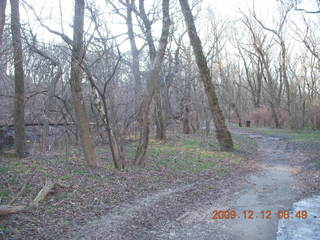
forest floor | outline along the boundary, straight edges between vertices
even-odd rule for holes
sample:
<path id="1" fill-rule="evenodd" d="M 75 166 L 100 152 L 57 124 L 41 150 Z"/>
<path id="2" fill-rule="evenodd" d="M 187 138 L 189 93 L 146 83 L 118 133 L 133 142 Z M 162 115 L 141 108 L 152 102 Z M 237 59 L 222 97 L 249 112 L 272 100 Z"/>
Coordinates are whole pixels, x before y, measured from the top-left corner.
<path id="1" fill-rule="evenodd" d="M 106 169 L 89 169 L 76 148 L 67 155 L 63 153 L 34 155 L 22 160 L 4 157 L 0 158 L 0 204 L 7 204 L 20 193 L 15 204 L 29 203 L 43 186 L 46 179 L 58 179 L 70 185 L 67 189 L 59 188 L 37 207 L 24 212 L 0 218 L 0 239 L 167 239 L 212 239 L 212 234 L 217 239 L 242 239 L 232 234 L 236 232 L 247 239 L 252 239 L 250 234 L 267 234 L 271 228 L 273 235 L 276 222 L 272 221 L 260 232 L 244 232 L 240 229 L 255 229 L 257 225 L 244 221 L 212 220 L 210 214 L 213 210 L 234 209 L 246 203 L 246 209 L 260 210 L 271 199 L 276 200 L 270 208 L 275 211 L 279 206 L 286 207 L 296 200 L 320 191 L 319 181 L 320 163 L 320 132 L 303 132 L 299 133 L 282 130 L 262 129 L 242 129 L 234 128 L 233 133 L 236 144 L 236 151 L 232 153 L 219 152 L 217 144 L 212 136 L 208 137 L 198 134 L 189 135 L 171 134 L 165 144 L 152 139 L 145 168 L 129 168 L 121 173 L 112 168 L 110 153 L 102 147 L 98 148 L 99 156 L 106 161 Z M 129 162 L 133 159 L 136 142 L 131 140 L 127 145 L 126 152 Z M 263 202 L 257 200 L 257 195 L 261 195 Z"/>

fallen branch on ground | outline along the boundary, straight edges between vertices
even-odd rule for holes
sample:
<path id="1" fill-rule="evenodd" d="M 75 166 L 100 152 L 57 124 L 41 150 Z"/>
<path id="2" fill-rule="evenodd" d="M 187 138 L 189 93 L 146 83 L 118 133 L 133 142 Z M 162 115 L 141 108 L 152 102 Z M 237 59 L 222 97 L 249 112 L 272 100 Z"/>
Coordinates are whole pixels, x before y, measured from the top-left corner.
<path id="1" fill-rule="evenodd" d="M 50 192 L 53 192 L 55 187 L 58 186 L 64 188 L 69 188 L 70 186 L 60 181 L 53 182 L 52 180 L 46 180 L 45 184 L 41 190 L 39 192 L 33 201 L 28 205 L 10 206 L 12 205 L 0 205 L 0 216 L 3 216 L 20 212 L 25 210 L 28 208 L 33 207 L 37 207 L 41 201 L 43 201 L 47 196 Z M 21 191 L 17 194 L 20 195 Z M 15 200 L 17 197 L 13 199 Z M 13 201 L 10 202 L 13 203 Z"/>
<path id="2" fill-rule="evenodd" d="M 2 205 L 0 207 L 0 216 L 3 216 L 11 214 L 20 212 L 24 210 L 25 210 L 26 206 L 21 205 L 19 206 Z"/>

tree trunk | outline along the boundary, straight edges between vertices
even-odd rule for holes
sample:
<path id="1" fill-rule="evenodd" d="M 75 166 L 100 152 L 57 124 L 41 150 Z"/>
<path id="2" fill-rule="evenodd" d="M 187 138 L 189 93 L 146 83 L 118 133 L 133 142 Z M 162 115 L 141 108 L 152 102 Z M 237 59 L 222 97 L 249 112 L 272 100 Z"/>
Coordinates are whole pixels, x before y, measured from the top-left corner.
<path id="1" fill-rule="evenodd" d="M 202 49 L 201 41 L 197 34 L 196 29 L 191 11 L 187 0 L 179 0 L 185 20 L 190 40 L 196 59 L 197 64 L 200 72 L 202 82 L 204 86 L 205 90 L 207 96 L 210 109 L 213 115 L 215 126 L 216 136 L 218 140 L 220 147 L 221 151 L 234 151 L 233 144 L 231 134 L 226 126 L 224 117 L 221 109 L 219 105 L 218 100 L 212 80 L 209 68 L 208 67 L 207 62 Z"/>
<path id="2" fill-rule="evenodd" d="M 51 113 L 50 113 L 52 106 L 55 93 L 56 86 L 59 80 L 63 74 L 61 66 L 58 63 L 57 68 L 58 66 L 57 72 L 53 79 L 50 83 L 48 87 L 48 97 L 45 103 L 44 116 L 44 125 L 43 130 L 44 128 L 43 137 L 43 150 L 45 151 L 49 151 L 50 145 L 50 136 L 49 138 L 50 132 L 49 124 L 51 117 Z"/>
<path id="3" fill-rule="evenodd" d="M 117 138 L 116 134 L 114 132 L 110 122 L 109 113 L 107 106 L 106 98 L 104 94 L 99 90 L 96 84 L 95 84 L 91 74 L 88 71 L 88 76 L 93 88 L 95 92 L 96 90 L 94 107 L 99 113 L 105 126 L 107 131 L 110 149 L 112 154 L 112 158 L 114 163 L 115 168 L 121 170 L 125 168 L 125 159 L 120 142 L 119 137 Z"/>
<path id="4" fill-rule="evenodd" d="M 166 138 L 166 127 L 164 121 L 164 115 L 163 106 L 161 100 L 161 83 L 160 85 L 161 78 L 159 77 L 157 82 L 156 83 L 154 96 L 155 110 L 155 116 L 156 134 L 156 138 L 159 140 L 165 140 Z M 139 15 L 142 20 L 144 24 L 145 30 L 144 32 L 149 49 L 149 55 L 151 63 L 153 62 L 156 56 L 156 48 L 154 42 L 153 35 L 152 37 L 151 23 L 145 11 L 144 4 L 144 0 L 139 0 Z"/>
<path id="5" fill-rule="evenodd" d="M 11 26 L 13 47 L 14 55 L 15 91 L 15 109 L 14 113 L 15 129 L 15 144 L 17 156 L 20 158 L 24 158 L 25 146 L 25 138 L 24 115 L 24 75 L 23 62 L 22 49 L 20 25 L 19 0 L 11 0 Z"/>
<path id="6" fill-rule="evenodd" d="M 206 119 L 206 132 L 205 130 L 206 136 L 209 136 L 210 132 L 210 119 Z"/>
<path id="7" fill-rule="evenodd" d="M 155 94 L 154 98 L 155 104 L 155 115 L 156 121 L 155 119 L 156 125 L 156 139 L 161 140 L 166 140 L 166 129 L 164 121 L 164 114 L 163 107 L 162 103 L 161 98 L 160 86 L 157 84 L 158 85 L 155 90 Z"/>
<path id="8" fill-rule="evenodd" d="M 231 106 L 236 114 L 236 115 L 238 119 L 238 123 L 239 127 L 242 127 L 243 126 L 243 122 L 239 111 L 237 106 L 235 106 L 237 105 L 233 103 L 232 105 L 231 103 Z"/>
<path id="9" fill-rule="evenodd" d="M 290 88 L 289 79 L 288 79 L 286 61 L 286 48 L 284 40 L 281 38 L 280 37 L 281 41 L 280 43 L 281 47 L 281 56 L 280 65 L 280 69 L 282 72 L 283 77 L 284 81 L 285 89 L 286 89 L 287 103 L 287 109 L 290 119 L 291 117 L 291 105 Z"/>
<path id="10" fill-rule="evenodd" d="M 275 126 L 276 128 L 280 128 L 280 124 L 278 116 L 273 102 L 271 101 L 270 100 L 270 105 L 272 113 L 273 118 L 274 120 Z"/>
<path id="11" fill-rule="evenodd" d="M 140 124 L 139 122 L 140 128 L 140 135 L 139 142 L 136 153 L 134 163 L 134 165 L 141 166 L 143 166 L 145 161 L 145 156 L 147 151 L 149 138 L 149 111 L 152 99 L 152 89 L 146 91 L 150 92 L 151 93 L 145 95 L 142 102 L 140 112 Z"/>
<path id="12" fill-rule="evenodd" d="M 301 127 L 303 131 L 305 127 L 305 117 L 306 109 L 305 104 L 306 106 L 305 102 L 306 104 L 306 100 L 303 100 L 302 107 L 302 126 Z"/>
<path id="13" fill-rule="evenodd" d="M 83 38 L 84 12 L 85 5 L 84 0 L 75 0 L 75 9 L 74 24 L 73 45 L 71 63 L 71 71 L 70 82 L 77 120 L 77 122 L 80 134 L 80 138 L 86 161 L 87 161 L 89 165 L 95 166 L 99 166 L 102 164 L 97 160 L 96 155 L 95 148 L 93 139 L 91 135 L 89 123 L 88 118 L 86 112 L 85 105 L 83 97 L 81 88 L 82 70 L 81 66 L 84 55 Z"/>
<path id="14" fill-rule="evenodd" d="M 139 58 L 139 52 L 137 48 L 134 33 L 132 19 L 132 7 L 131 3 L 127 0 L 127 13 L 126 20 L 128 31 L 128 35 L 130 42 L 132 58 L 132 69 L 134 80 L 134 88 L 135 100 L 134 98 L 135 104 L 135 113 L 138 113 L 139 109 L 139 105 L 141 96 L 142 87 L 141 80 L 141 76 Z"/>
<path id="15" fill-rule="evenodd" d="M 109 142 L 112 154 L 115 167 L 116 168 L 121 170 L 125 168 L 125 158 L 118 140 L 117 139 L 112 130 L 111 128 L 108 132 L 108 134 Z"/>
<path id="16" fill-rule="evenodd" d="M 0 0 L 0 47 L 2 46 L 3 34 L 5 23 L 5 13 L 7 0 Z"/>
<path id="17" fill-rule="evenodd" d="M 163 61 L 168 40 L 170 24 L 169 13 L 169 0 L 163 0 L 162 5 L 163 16 L 163 20 L 162 31 L 159 43 L 159 47 L 151 67 L 151 70 L 148 75 L 146 92 L 144 96 L 140 111 L 140 137 L 135 158 L 134 164 L 139 166 L 143 166 L 145 161 L 145 157 L 147 150 L 148 146 L 149 134 L 149 114 L 150 106 L 157 82 L 160 81 L 160 74 L 161 66 Z"/>
<path id="18" fill-rule="evenodd" d="M 182 115 L 183 129 L 183 133 L 185 134 L 189 134 L 191 133 L 191 129 L 190 112 L 190 103 L 189 98 L 185 97 L 182 101 Z"/>

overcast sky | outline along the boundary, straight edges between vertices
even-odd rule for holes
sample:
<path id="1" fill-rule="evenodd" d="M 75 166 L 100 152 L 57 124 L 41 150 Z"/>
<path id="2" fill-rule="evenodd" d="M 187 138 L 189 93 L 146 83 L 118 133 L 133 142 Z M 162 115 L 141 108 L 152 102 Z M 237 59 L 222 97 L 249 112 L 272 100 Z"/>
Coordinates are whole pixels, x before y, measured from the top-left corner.
<path id="1" fill-rule="evenodd" d="M 203 8 L 211 8 L 214 12 L 218 18 L 223 18 L 234 19 L 239 17 L 239 8 L 243 11 L 253 6 L 253 0 L 203 0 Z M 51 24 L 57 23 L 56 27 L 59 27 L 60 23 L 60 19 L 59 0 L 27 0 L 28 3 L 34 7 L 38 15 L 44 18 L 50 19 Z M 255 0 L 254 4 L 258 15 L 264 18 L 272 13 L 272 9 L 276 7 L 277 0 Z M 61 0 L 62 13 L 62 18 L 65 23 L 72 23 L 73 13 L 73 8 L 74 0 Z M 30 19 L 31 23 L 37 25 L 35 18 L 33 17 L 33 13 L 26 8 L 27 12 L 21 9 L 21 16 L 24 21 L 28 18 Z M 99 10 L 106 13 L 111 10 L 105 5 L 105 0 L 95 0 L 97 5 L 101 6 Z M 126 26 L 125 25 L 116 27 L 121 30 L 126 31 Z M 145 2 L 152 1 L 154 0 L 148 0 Z M 112 22 L 110 18 L 108 21 Z"/>
<path id="2" fill-rule="evenodd" d="M 233 20 L 238 20 L 241 16 L 240 12 L 246 12 L 254 6 L 257 14 L 267 25 L 271 27 L 275 24 L 273 21 L 277 14 L 278 0 L 203 0 L 202 9 L 203 9 L 198 24 L 199 25 L 198 30 L 201 31 L 201 37 L 205 36 L 207 31 L 206 24 L 208 14 L 205 10 L 210 8 L 219 21 L 224 19 Z M 62 31 L 60 21 L 61 17 L 64 24 L 63 30 L 72 38 L 72 32 L 70 27 L 73 21 L 73 10 L 74 0 L 27 0 L 28 3 L 34 7 L 37 15 L 44 19 L 44 22 L 57 31 Z M 27 8 L 21 8 L 21 16 L 22 22 L 30 22 L 33 31 L 37 34 L 37 38 L 42 41 L 62 41 L 56 37 L 44 29 L 40 27 L 32 11 Z M 110 5 L 109 7 L 105 4 L 105 0 L 95 0 L 96 4 L 98 5 L 101 12 L 106 14 L 104 19 L 113 34 L 125 33 L 127 29 L 125 24 L 119 24 L 119 18 L 114 14 L 107 14 L 110 10 Z M 303 0 L 303 7 L 308 8 L 313 8 L 312 4 L 313 0 Z M 128 49 L 129 43 L 125 43 L 123 47 Z M 61 3 L 62 10 L 60 13 L 59 3 Z M 156 28 L 156 32 L 160 32 L 160 28 Z M 154 0 L 147 0 L 146 3 L 150 2 Z M 9 10 L 10 4 L 8 4 L 8 12 Z M 88 23 L 85 27 L 89 28 Z"/>

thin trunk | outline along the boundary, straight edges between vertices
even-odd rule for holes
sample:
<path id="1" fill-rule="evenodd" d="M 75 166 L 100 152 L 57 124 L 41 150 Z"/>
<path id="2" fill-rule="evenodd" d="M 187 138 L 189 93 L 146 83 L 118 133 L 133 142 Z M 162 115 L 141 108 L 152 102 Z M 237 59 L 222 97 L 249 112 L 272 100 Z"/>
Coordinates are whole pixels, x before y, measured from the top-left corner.
<path id="1" fill-rule="evenodd" d="M 287 98 L 287 110 L 290 117 L 291 115 L 291 104 L 290 91 L 290 87 L 289 80 L 287 75 L 286 58 L 286 47 L 284 42 L 281 38 L 281 63 L 280 68 L 282 72 L 285 86 Z"/>
<path id="2" fill-rule="evenodd" d="M 257 72 L 256 76 L 257 80 L 257 87 L 256 96 L 257 94 L 256 98 L 255 107 L 256 108 L 260 107 L 261 99 L 262 86 L 263 74 L 263 66 L 261 61 L 259 60 L 258 59 L 257 68 Z"/>
<path id="3" fill-rule="evenodd" d="M 113 131 L 112 125 L 110 121 L 109 113 L 105 96 L 105 94 L 99 90 L 99 89 L 95 83 L 91 74 L 88 69 L 87 73 L 88 77 L 88 78 L 94 91 L 93 93 L 94 97 L 94 104 L 93 104 L 95 108 L 99 114 L 103 122 L 107 132 L 109 143 L 110 149 L 112 154 L 112 158 L 114 163 L 115 168 L 121 170 L 125 168 L 125 158 L 122 149 L 120 141 L 117 137 L 114 130 Z"/>
<path id="4" fill-rule="evenodd" d="M 138 51 L 135 39 L 133 26 L 132 19 L 132 4 L 129 3 L 129 0 L 127 0 L 127 13 L 126 20 L 128 31 L 128 35 L 130 42 L 132 58 L 132 69 L 134 80 L 134 88 L 135 100 L 134 98 L 135 104 L 135 112 L 138 113 L 139 106 L 141 95 L 142 87 L 141 80 L 141 76 L 139 58 L 139 51 Z"/>
<path id="5" fill-rule="evenodd" d="M 210 119 L 206 119 L 206 129 L 205 133 L 206 131 L 206 136 L 209 136 L 210 132 Z"/>
<path id="6" fill-rule="evenodd" d="M 184 95 L 182 99 L 182 113 L 183 133 L 185 134 L 190 134 L 192 129 L 191 113 L 192 111 L 191 92 L 191 80 L 190 76 L 192 76 L 190 67 L 186 72 L 187 76 L 184 79 L 184 89 L 183 93 Z M 192 53 L 190 48 L 188 48 L 187 57 L 188 64 L 191 65 L 192 63 Z"/>
<path id="7" fill-rule="evenodd" d="M 306 106 L 305 108 L 306 104 L 305 105 L 306 101 L 304 100 L 303 100 L 302 109 L 302 129 L 306 128 L 305 127 L 305 120 Z"/>
<path id="8" fill-rule="evenodd" d="M 166 127 L 164 121 L 164 116 L 162 103 L 161 98 L 161 85 L 160 83 L 161 79 L 160 77 L 156 83 L 156 84 L 154 96 L 155 110 L 155 116 L 156 134 L 156 138 L 159 140 L 165 140 L 166 138 Z M 149 49 L 149 56 L 152 64 L 156 56 L 156 48 L 154 42 L 154 40 L 152 34 L 151 24 L 145 11 L 144 4 L 144 0 L 139 0 L 139 15 L 141 18 L 144 24 L 145 29 L 144 34 L 145 34 Z"/>
<path id="9" fill-rule="evenodd" d="M 125 161 L 124 154 L 123 154 L 121 146 L 119 142 L 120 142 L 114 133 L 114 132 L 111 126 L 109 117 L 108 112 L 107 105 L 105 100 L 102 100 L 103 106 L 103 119 L 107 128 L 108 137 L 109 141 L 110 148 L 112 153 L 113 160 L 114 162 L 115 168 L 120 169 L 124 169 L 125 167 Z"/>
<path id="10" fill-rule="evenodd" d="M 224 117 L 221 109 L 219 105 L 217 95 L 216 95 L 214 86 L 212 82 L 212 78 L 207 63 L 206 59 L 203 52 L 201 43 L 200 39 L 197 34 L 196 29 L 193 18 L 192 13 L 189 6 L 188 0 L 179 0 L 185 20 L 190 40 L 196 59 L 197 64 L 200 72 L 202 83 L 203 83 L 208 100 L 210 109 L 213 115 L 216 131 L 216 136 L 218 140 L 220 147 L 221 151 L 234 151 L 233 144 L 231 134 L 226 126 Z"/>
<path id="11" fill-rule="evenodd" d="M 273 118 L 274 120 L 275 126 L 276 128 L 280 128 L 280 124 L 278 116 L 273 102 L 271 101 L 270 100 L 270 105 L 272 113 Z"/>
<path id="12" fill-rule="evenodd" d="M 140 11 L 139 15 L 141 18 L 144 24 L 145 29 L 144 34 L 145 34 L 149 49 L 149 56 L 152 63 L 156 56 L 156 47 L 155 47 L 151 29 L 151 24 L 146 14 L 144 6 L 144 0 L 139 0 L 139 11 Z"/>
<path id="13" fill-rule="evenodd" d="M 183 133 L 185 134 L 189 134 L 191 133 L 190 112 L 190 107 L 189 98 L 184 98 L 182 101 L 182 115 L 183 129 Z"/>
<path id="14" fill-rule="evenodd" d="M 50 146 L 49 139 L 49 133 L 50 127 L 49 129 L 49 124 L 51 117 L 50 111 L 51 111 L 52 106 L 55 93 L 56 86 L 61 77 L 63 73 L 60 65 L 57 65 L 58 69 L 57 68 L 57 72 L 52 81 L 48 87 L 48 97 L 45 103 L 44 118 L 44 122 L 43 145 L 43 149 L 44 151 L 48 151 L 50 150 L 49 147 Z"/>
<path id="15" fill-rule="evenodd" d="M 155 111 L 156 121 L 155 119 L 156 125 L 156 139 L 161 140 L 166 140 L 166 127 L 164 121 L 164 114 L 163 107 L 162 103 L 161 98 L 160 86 L 157 84 L 158 85 L 155 90 L 155 94 L 154 98 L 155 102 Z"/>
<path id="16" fill-rule="evenodd" d="M 71 88 L 75 109 L 82 147 L 84 152 L 85 158 L 89 165 L 95 166 L 99 166 L 102 164 L 97 160 L 94 143 L 91 133 L 90 129 L 89 122 L 86 111 L 81 87 L 82 71 L 81 65 L 84 57 L 83 35 L 84 15 L 84 10 L 85 4 L 84 0 L 76 0 L 75 3 L 75 11 L 74 22 L 73 29 L 74 27 L 73 44 L 71 63 L 71 71 L 70 82 Z"/>
<path id="17" fill-rule="evenodd" d="M 22 49 L 20 25 L 19 0 L 11 0 L 11 24 L 12 38 L 14 54 L 15 92 L 15 109 L 14 113 L 15 129 L 15 144 L 17 156 L 20 158 L 24 158 L 25 146 L 25 138 L 24 115 L 24 75 L 23 62 Z"/>
<path id="18" fill-rule="evenodd" d="M 169 11 L 169 0 L 163 0 L 162 5 L 163 16 L 163 20 L 162 31 L 159 43 L 159 47 L 154 60 L 151 67 L 147 81 L 147 85 L 146 92 L 144 96 L 140 111 L 140 136 L 139 143 L 136 154 L 134 164 L 140 166 L 144 165 L 146 152 L 147 152 L 149 136 L 149 114 L 150 106 L 157 82 L 160 81 L 160 74 L 161 66 L 163 61 L 168 40 L 170 24 Z"/>
<path id="19" fill-rule="evenodd" d="M 231 104 L 231 106 L 234 110 L 238 119 L 238 123 L 239 127 L 242 127 L 243 126 L 243 122 L 239 111 L 236 105 L 237 104 Z"/>

